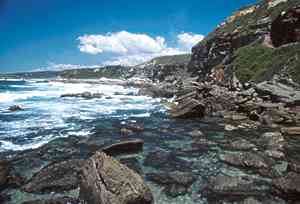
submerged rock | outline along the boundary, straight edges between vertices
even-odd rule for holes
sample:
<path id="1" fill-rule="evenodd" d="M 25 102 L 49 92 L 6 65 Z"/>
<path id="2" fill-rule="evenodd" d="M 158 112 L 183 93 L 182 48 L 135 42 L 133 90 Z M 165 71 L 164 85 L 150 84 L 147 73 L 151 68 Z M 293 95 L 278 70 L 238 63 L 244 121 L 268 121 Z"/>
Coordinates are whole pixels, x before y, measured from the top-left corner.
<path id="1" fill-rule="evenodd" d="M 215 200 L 224 199 L 224 198 L 229 200 L 231 199 L 235 199 L 246 198 L 250 196 L 254 196 L 263 197 L 269 192 L 269 186 L 265 182 L 248 177 L 234 176 L 219 175 L 215 177 L 210 177 L 208 183 L 204 189 L 203 190 L 203 194 L 208 197 L 209 200 Z"/>
<path id="2" fill-rule="evenodd" d="M 78 199 L 69 197 L 60 197 L 58 198 L 49 199 L 33 200 L 24 202 L 21 204 L 80 204 L 80 201 Z"/>
<path id="3" fill-rule="evenodd" d="M 176 171 L 172 172 L 161 172 L 149 173 L 146 175 L 149 180 L 161 185 L 165 186 L 164 190 L 166 194 L 172 197 L 175 197 L 186 194 L 188 191 L 188 189 L 192 184 L 195 180 L 195 178 L 192 173 L 188 172 L 183 172 Z"/>
<path id="4" fill-rule="evenodd" d="M 153 151 L 155 152 L 150 152 L 146 157 L 144 161 L 144 165 L 149 166 L 150 166 L 161 169 L 171 171 L 177 170 L 182 171 L 187 171 L 191 170 L 192 166 L 192 162 L 187 161 L 178 157 L 176 157 L 176 155 L 172 153 L 164 151 Z"/>
<path id="5" fill-rule="evenodd" d="M 82 93 L 69 93 L 61 95 L 62 98 L 67 97 L 75 97 L 88 99 L 97 98 L 102 98 L 104 95 L 101 93 L 94 93 L 88 92 L 84 92 Z"/>
<path id="6" fill-rule="evenodd" d="M 150 190 L 143 181 L 141 177 L 133 171 L 127 167 L 121 164 L 117 161 L 111 157 L 102 152 L 96 152 L 96 154 L 87 160 L 82 170 L 80 189 L 80 199 L 84 201 L 84 203 L 91 204 L 153 204 L 153 198 L 152 194 Z"/>
<path id="7" fill-rule="evenodd" d="M 42 169 L 38 172 L 27 182 L 23 188 L 27 192 L 33 193 L 56 192 L 60 192 L 70 190 L 77 188 L 79 184 L 79 180 L 78 175 L 80 170 L 84 163 L 84 160 L 78 160 L 70 160 L 57 163 L 50 164 Z"/>
<path id="8" fill-rule="evenodd" d="M 275 193 L 284 198 L 286 198 L 290 200 L 298 200 L 299 202 L 300 196 L 300 174 L 295 173 L 293 172 L 289 172 L 286 176 L 276 179 L 273 180 L 273 185 Z"/>
<path id="9" fill-rule="evenodd" d="M 102 151 L 109 155 L 113 155 L 126 154 L 135 153 L 139 152 L 143 150 L 144 141 L 140 139 L 134 139 L 136 140 L 122 141 L 118 143 L 113 144 L 106 147 L 102 148 Z"/>

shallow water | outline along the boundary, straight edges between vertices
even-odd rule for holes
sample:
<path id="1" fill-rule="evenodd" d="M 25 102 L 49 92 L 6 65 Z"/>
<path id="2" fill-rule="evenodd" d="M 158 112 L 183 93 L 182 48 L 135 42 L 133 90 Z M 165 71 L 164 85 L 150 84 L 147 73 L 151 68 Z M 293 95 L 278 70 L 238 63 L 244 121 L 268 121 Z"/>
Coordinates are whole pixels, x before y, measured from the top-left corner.
<path id="1" fill-rule="evenodd" d="M 114 141 L 138 138 L 145 140 L 144 151 L 138 154 L 118 157 L 117 159 L 134 158 L 144 178 L 150 187 L 158 204 L 171 203 L 184 203 L 188 204 L 208 202 L 201 192 L 207 182 L 208 178 L 220 174 L 232 176 L 247 176 L 258 178 L 262 181 L 270 181 L 270 179 L 261 177 L 255 173 L 230 166 L 219 161 L 220 155 L 235 151 L 222 148 L 219 144 L 236 140 L 245 139 L 255 144 L 258 149 L 262 148 L 257 140 L 262 132 L 269 131 L 262 129 L 240 129 L 236 131 L 224 131 L 224 121 L 218 119 L 194 120 L 178 120 L 170 119 L 166 113 L 166 108 L 162 105 L 160 100 L 137 95 L 139 89 L 114 85 L 87 84 L 83 83 L 77 84 L 52 83 L 33 81 L 0 81 L 0 151 L 5 152 L 12 150 L 22 150 L 37 148 L 58 138 L 86 138 L 94 142 Z M 165 187 L 154 183 L 148 179 L 147 174 L 159 171 L 164 172 L 178 171 L 189 172 L 195 176 L 195 180 L 186 194 L 174 198 L 165 194 Z M 61 94 L 72 93 L 81 93 L 86 91 L 105 94 L 103 98 L 87 100 L 80 98 L 61 98 Z M 50 195 L 40 196 L 24 193 L 17 191 L 9 191 L 13 198 L 10 203 L 19 203 L 23 200 L 43 197 L 48 199 Z M 134 132 L 130 134 L 123 134 L 120 130 L 129 124 L 135 124 L 144 128 L 141 132 Z M 200 130 L 204 133 L 201 138 L 213 143 L 201 145 L 196 142 L 199 138 L 190 136 L 192 130 Z M 155 161 L 147 163 L 147 158 L 158 153 L 162 154 L 162 158 L 167 158 L 167 162 L 161 163 Z M 24 107 L 25 111 L 13 112 L 8 112 L 7 107 L 17 104 Z M 51 194 L 50 197 L 54 197 L 58 194 Z M 79 191 L 73 191 L 73 195 Z"/>

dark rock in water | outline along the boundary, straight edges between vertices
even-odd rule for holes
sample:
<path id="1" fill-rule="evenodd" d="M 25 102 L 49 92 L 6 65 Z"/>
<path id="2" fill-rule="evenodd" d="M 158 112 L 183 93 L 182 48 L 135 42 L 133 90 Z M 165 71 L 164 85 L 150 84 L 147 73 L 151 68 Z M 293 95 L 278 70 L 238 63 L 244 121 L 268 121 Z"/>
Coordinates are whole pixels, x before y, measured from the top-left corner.
<path id="1" fill-rule="evenodd" d="M 36 200 L 28 201 L 21 203 L 24 204 L 80 204 L 80 201 L 79 200 L 75 198 L 65 197 L 59 197 L 57 198 L 50 199 Z"/>
<path id="2" fill-rule="evenodd" d="M 126 154 L 135 153 L 139 152 L 143 150 L 144 141 L 140 139 L 136 139 L 134 140 L 122 141 L 118 143 L 113 144 L 106 147 L 102 148 L 102 151 L 109 155 L 113 155 Z"/>
<path id="3" fill-rule="evenodd" d="M 176 157 L 176 155 L 172 153 L 164 151 L 153 151 L 155 152 L 150 152 L 146 157 L 144 161 L 144 165 L 153 167 L 168 171 L 172 171 L 176 170 L 181 171 L 187 171 L 191 170 L 192 166 L 192 162 L 187 161 L 178 157 Z"/>
<path id="4" fill-rule="evenodd" d="M 271 37 L 273 44 L 277 47 L 286 44 L 294 42 L 300 41 L 300 6 L 293 8 L 282 14 L 273 21 L 271 28 Z"/>
<path id="5" fill-rule="evenodd" d="M 7 183 L 9 175 L 9 162 L 5 160 L 0 160 L 0 187 L 4 186 Z"/>
<path id="6" fill-rule="evenodd" d="M 79 181 L 78 175 L 80 170 L 84 163 L 84 160 L 69 160 L 65 161 L 51 164 L 45 167 L 38 172 L 27 182 L 23 188 L 27 192 L 33 193 L 54 192 L 60 192 L 74 189 L 78 187 Z"/>
<path id="7" fill-rule="evenodd" d="M 178 105 L 170 112 L 172 117 L 177 118 L 181 118 L 185 119 L 190 118 L 200 118 L 204 117 L 205 113 L 205 105 L 198 101 L 194 99 L 190 100 Z"/>
<path id="8" fill-rule="evenodd" d="M 192 184 L 195 180 L 195 178 L 192 173 L 188 172 L 183 172 L 176 171 L 172 172 L 161 172 L 149 173 L 146 175 L 149 180 L 161 185 L 165 186 L 164 192 L 165 190 L 166 194 L 172 197 L 175 197 L 186 194 L 188 191 L 188 189 Z"/>
<path id="9" fill-rule="evenodd" d="M 237 199 L 246 198 L 252 196 L 263 197 L 269 193 L 270 189 L 267 183 L 261 180 L 254 179 L 250 177 L 233 176 L 219 175 L 215 177 L 210 177 L 208 183 L 203 190 L 203 194 L 210 200 L 214 200 L 218 201 L 220 199 L 229 199 L 227 200 L 233 199 L 233 200 Z"/>
<path id="10" fill-rule="evenodd" d="M 276 179 L 274 179 L 272 183 L 274 188 L 274 192 L 280 196 L 289 200 L 298 200 L 299 202 L 300 196 L 300 174 L 295 173 L 293 172 L 289 172 L 286 176 Z"/>
<path id="11" fill-rule="evenodd" d="M 284 127 L 286 128 L 282 128 L 281 131 L 283 133 L 287 135 L 300 135 L 300 127 Z"/>
<path id="12" fill-rule="evenodd" d="M 10 107 L 7 109 L 11 112 L 21 111 L 24 110 L 21 106 L 17 105 L 15 105 Z"/>
<path id="13" fill-rule="evenodd" d="M 94 93 L 88 92 L 84 92 L 82 93 L 75 93 L 65 94 L 61 95 L 62 98 L 67 97 L 76 97 L 88 99 L 97 98 L 102 98 L 103 96 L 103 94 L 101 93 Z"/>
<path id="14" fill-rule="evenodd" d="M 137 132 L 142 132 L 144 131 L 144 127 L 141 125 L 130 123 L 131 124 L 127 124 L 122 128 L 120 130 L 121 134 L 127 135 L 130 134 Z"/>
<path id="15" fill-rule="evenodd" d="M 129 168 L 133 170 L 137 173 L 141 175 L 143 174 L 143 171 L 137 158 L 133 157 L 128 157 L 130 158 L 122 158 L 121 157 L 120 162 L 125 165 Z"/>
<path id="16" fill-rule="evenodd" d="M 91 204 L 112 204 L 116 203 L 121 204 L 153 204 L 153 197 L 151 192 L 149 188 L 145 184 L 140 176 L 134 172 L 111 157 L 102 152 L 96 152 L 96 154 L 87 160 L 82 170 L 80 189 L 80 198 L 84 203 Z"/>

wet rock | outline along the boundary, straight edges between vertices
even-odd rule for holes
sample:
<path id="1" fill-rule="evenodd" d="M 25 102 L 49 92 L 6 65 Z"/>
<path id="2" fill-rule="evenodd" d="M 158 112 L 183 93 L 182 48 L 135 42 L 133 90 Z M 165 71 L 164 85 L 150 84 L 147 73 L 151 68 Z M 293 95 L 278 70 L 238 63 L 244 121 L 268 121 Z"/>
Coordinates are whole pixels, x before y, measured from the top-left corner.
<path id="1" fill-rule="evenodd" d="M 142 132 L 144 131 L 144 127 L 141 125 L 130 123 L 132 124 L 126 124 L 126 126 L 120 129 L 121 134 L 127 135 L 137 132 Z"/>
<path id="2" fill-rule="evenodd" d="M 192 166 L 192 162 L 187 161 L 178 157 L 173 153 L 168 152 L 159 150 L 159 151 L 150 152 L 146 157 L 144 161 L 144 165 L 149 166 L 150 166 L 164 170 L 169 171 L 179 170 L 180 171 L 187 171 L 191 170 Z"/>
<path id="3" fill-rule="evenodd" d="M 286 128 L 282 128 L 281 131 L 283 133 L 289 135 L 300 135 L 300 127 L 284 127 Z"/>
<path id="4" fill-rule="evenodd" d="M 84 160 L 69 160 L 61 162 L 50 164 L 42 169 L 38 172 L 27 182 L 23 188 L 24 191 L 31 193 L 57 192 L 65 191 L 74 189 L 78 187 L 79 181 L 78 174 L 80 170 L 84 163 Z"/>
<path id="5" fill-rule="evenodd" d="M 300 174 L 298 174 L 293 172 L 289 172 L 286 176 L 276 179 L 274 179 L 272 183 L 274 188 L 273 191 L 281 197 L 286 198 L 290 200 L 299 200 L 300 198 Z"/>
<path id="6" fill-rule="evenodd" d="M 202 103 L 194 99 L 186 101 L 185 102 L 178 105 L 173 109 L 170 112 L 172 117 L 175 118 L 180 118 L 184 119 L 191 118 L 200 118 L 204 117 L 205 113 L 205 105 Z"/>
<path id="7" fill-rule="evenodd" d="M 300 162 L 297 160 L 293 160 L 291 161 L 290 161 L 288 165 L 288 169 L 291 171 L 293 171 L 300 174 Z"/>
<path id="8" fill-rule="evenodd" d="M 139 152 L 143 150 L 144 141 L 140 139 L 136 139 L 134 140 L 122 141 L 118 143 L 113 144 L 103 148 L 102 147 L 102 151 L 109 155 L 129 154 Z"/>
<path id="9" fill-rule="evenodd" d="M 80 204 L 80 201 L 78 199 L 69 197 L 59 197 L 57 198 L 49 199 L 35 200 L 23 202 L 22 204 Z"/>
<path id="10" fill-rule="evenodd" d="M 144 183 L 141 177 L 137 174 L 111 157 L 102 152 L 96 152 L 96 154 L 87 160 L 82 170 L 81 182 L 80 187 L 80 199 L 89 204 L 112 204 L 116 203 L 121 204 L 153 204 L 153 198 L 152 194 L 150 190 Z"/>
<path id="11" fill-rule="evenodd" d="M 239 127 L 232 126 L 234 125 L 226 124 L 224 128 L 226 131 L 231 131 L 239 129 L 237 128 Z"/>
<path id="12" fill-rule="evenodd" d="M 183 195 L 187 193 L 189 188 L 195 180 L 195 178 L 192 173 L 188 172 L 183 172 L 176 171 L 172 172 L 157 172 L 149 173 L 146 175 L 147 179 L 158 184 L 165 186 L 164 190 L 166 194 L 172 197 L 176 197 L 180 195 Z"/>
<path id="13" fill-rule="evenodd" d="M 14 105 L 10 107 L 7 109 L 11 112 L 21 111 L 24 110 L 21 106 L 17 105 Z"/>
<path id="14" fill-rule="evenodd" d="M 203 194 L 210 200 L 217 200 L 226 198 L 227 199 L 237 199 L 246 198 L 252 196 L 258 196 L 262 197 L 268 193 L 269 191 L 269 187 L 267 183 L 262 181 L 263 180 L 259 180 L 249 177 L 233 176 L 235 177 L 224 175 L 219 175 L 215 177 L 210 177 L 208 183 L 204 188 L 203 190 Z"/>
<path id="15" fill-rule="evenodd" d="M 9 162 L 5 160 L 0 160 L 0 187 L 4 186 L 7 183 L 9 175 Z"/>
<path id="16" fill-rule="evenodd" d="M 271 28 L 271 35 L 272 43 L 277 47 L 286 44 L 294 42 L 300 41 L 300 7 L 298 6 L 299 7 L 292 8 L 287 11 L 287 12 L 283 13 L 276 18 L 273 22 Z"/>

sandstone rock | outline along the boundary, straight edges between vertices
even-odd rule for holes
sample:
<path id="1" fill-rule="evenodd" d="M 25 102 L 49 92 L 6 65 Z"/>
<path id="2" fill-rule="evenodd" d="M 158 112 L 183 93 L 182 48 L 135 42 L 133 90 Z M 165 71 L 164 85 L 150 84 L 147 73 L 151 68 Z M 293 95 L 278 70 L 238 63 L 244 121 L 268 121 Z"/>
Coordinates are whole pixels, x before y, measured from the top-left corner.
<path id="1" fill-rule="evenodd" d="M 109 155 L 127 154 L 140 152 L 141 151 L 143 150 L 144 141 L 140 139 L 136 139 L 134 140 L 122 141 L 118 143 L 113 144 L 106 147 L 102 148 L 102 151 Z"/>
<path id="2" fill-rule="evenodd" d="M 281 102 L 286 103 L 292 105 L 299 105 L 300 103 L 300 91 L 295 90 L 294 88 L 277 82 L 271 81 L 265 81 L 267 82 L 263 82 L 256 85 L 255 89 L 258 94 L 262 96 L 269 95 L 267 96 L 271 96 L 272 103 L 273 102 Z"/>
<path id="3" fill-rule="evenodd" d="M 84 160 L 70 160 L 61 162 L 50 164 L 42 169 L 38 172 L 27 182 L 23 188 L 24 191 L 31 193 L 56 192 L 71 190 L 77 188 L 79 183 L 78 173 L 79 173 L 81 168 L 84 163 Z"/>
<path id="4" fill-rule="evenodd" d="M 81 182 L 80 187 L 80 198 L 84 203 L 91 204 L 149 204 L 153 203 L 153 198 L 152 194 L 150 190 L 144 183 L 141 177 L 133 171 L 128 168 L 109 156 L 102 152 L 96 152 L 96 154 L 87 160 L 82 170 Z"/>

